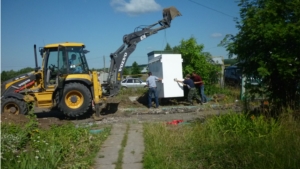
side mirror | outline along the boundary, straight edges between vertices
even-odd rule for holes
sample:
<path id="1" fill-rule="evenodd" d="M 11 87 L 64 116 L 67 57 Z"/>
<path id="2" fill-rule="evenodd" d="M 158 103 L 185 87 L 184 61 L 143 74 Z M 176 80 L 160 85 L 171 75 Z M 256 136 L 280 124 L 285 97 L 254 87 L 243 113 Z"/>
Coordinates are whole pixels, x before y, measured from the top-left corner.
<path id="1" fill-rule="evenodd" d="M 39 50 L 41 57 L 43 56 L 44 50 L 45 49 L 41 48 Z"/>

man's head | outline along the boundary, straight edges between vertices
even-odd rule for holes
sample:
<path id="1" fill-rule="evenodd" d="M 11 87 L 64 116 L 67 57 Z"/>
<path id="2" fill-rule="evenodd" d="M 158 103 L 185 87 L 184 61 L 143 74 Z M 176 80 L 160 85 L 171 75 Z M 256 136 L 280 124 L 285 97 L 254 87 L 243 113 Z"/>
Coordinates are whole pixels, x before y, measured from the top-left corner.
<path id="1" fill-rule="evenodd" d="M 189 79 L 191 77 L 190 74 L 188 74 L 184 77 L 187 79 Z"/>
<path id="2" fill-rule="evenodd" d="M 74 54 L 71 55 L 71 60 L 76 60 L 76 55 Z"/>
<path id="3" fill-rule="evenodd" d="M 151 76 L 152 74 L 152 72 L 148 72 L 148 75 Z"/>
<path id="4" fill-rule="evenodd" d="M 195 71 L 193 71 L 192 74 L 192 76 L 196 76 L 197 75 Z"/>

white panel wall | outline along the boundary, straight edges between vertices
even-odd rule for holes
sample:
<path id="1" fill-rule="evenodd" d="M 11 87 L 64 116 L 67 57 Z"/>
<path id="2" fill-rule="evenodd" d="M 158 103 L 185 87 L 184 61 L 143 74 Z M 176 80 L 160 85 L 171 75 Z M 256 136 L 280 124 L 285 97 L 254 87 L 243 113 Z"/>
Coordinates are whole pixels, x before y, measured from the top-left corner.
<path id="1" fill-rule="evenodd" d="M 161 82 L 157 82 L 158 96 L 160 98 L 184 97 L 183 87 L 181 83 L 174 82 L 174 78 L 183 79 L 182 74 L 182 59 L 181 54 L 154 54 L 154 57 L 153 55 L 148 57 L 148 61 L 149 71 L 154 75 L 158 77 L 163 79 L 163 81 Z"/>

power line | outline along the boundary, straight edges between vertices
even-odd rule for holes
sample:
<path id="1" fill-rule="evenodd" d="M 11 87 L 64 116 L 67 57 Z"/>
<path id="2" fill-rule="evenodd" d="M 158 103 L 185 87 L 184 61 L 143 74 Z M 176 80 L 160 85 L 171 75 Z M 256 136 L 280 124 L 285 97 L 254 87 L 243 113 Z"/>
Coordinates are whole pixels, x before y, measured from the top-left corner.
<path id="1" fill-rule="evenodd" d="M 235 18 L 235 17 L 220 11 L 212 8 L 199 3 L 200 2 L 196 2 L 192 0 L 189 0 L 189 1 L 194 3 L 198 5 L 206 8 L 214 11 L 222 14 L 229 17 L 234 18 Z"/>

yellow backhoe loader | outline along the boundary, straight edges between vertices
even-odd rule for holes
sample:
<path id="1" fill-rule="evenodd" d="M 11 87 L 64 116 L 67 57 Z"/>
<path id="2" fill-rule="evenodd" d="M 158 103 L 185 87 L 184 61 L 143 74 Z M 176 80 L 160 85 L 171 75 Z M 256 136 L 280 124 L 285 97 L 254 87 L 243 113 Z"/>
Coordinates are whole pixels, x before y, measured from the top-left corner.
<path id="1" fill-rule="evenodd" d="M 111 61 L 107 83 L 103 87 L 98 80 L 97 72 L 90 72 L 87 61 L 85 56 L 88 52 L 83 43 L 77 43 L 69 42 L 46 45 L 38 50 L 42 58 L 42 66 L 38 68 L 37 57 L 37 52 L 36 45 L 34 45 L 35 67 L 35 71 L 18 76 L 2 83 L 1 88 L 1 112 L 17 114 L 27 114 L 30 106 L 42 108 L 57 108 L 63 113 L 68 116 L 73 117 L 81 116 L 94 108 L 96 116 L 100 116 L 100 112 L 105 105 L 105 100 L 118 94 L 121 87 L 121 79 L 124 67 L 129 56 L 135 50 L 136 46 L 139 42 L 163 29 L 169 28 L 172 20 L 176 17 L 181 15 L 179 11 L 174 7 L 163 9 L 163 19 L 154 24 L 138 29 L 139 27 L 132 33 L 128 34 L 123 37 L 123 44 L 115 52 L 110 55 Z"/>

